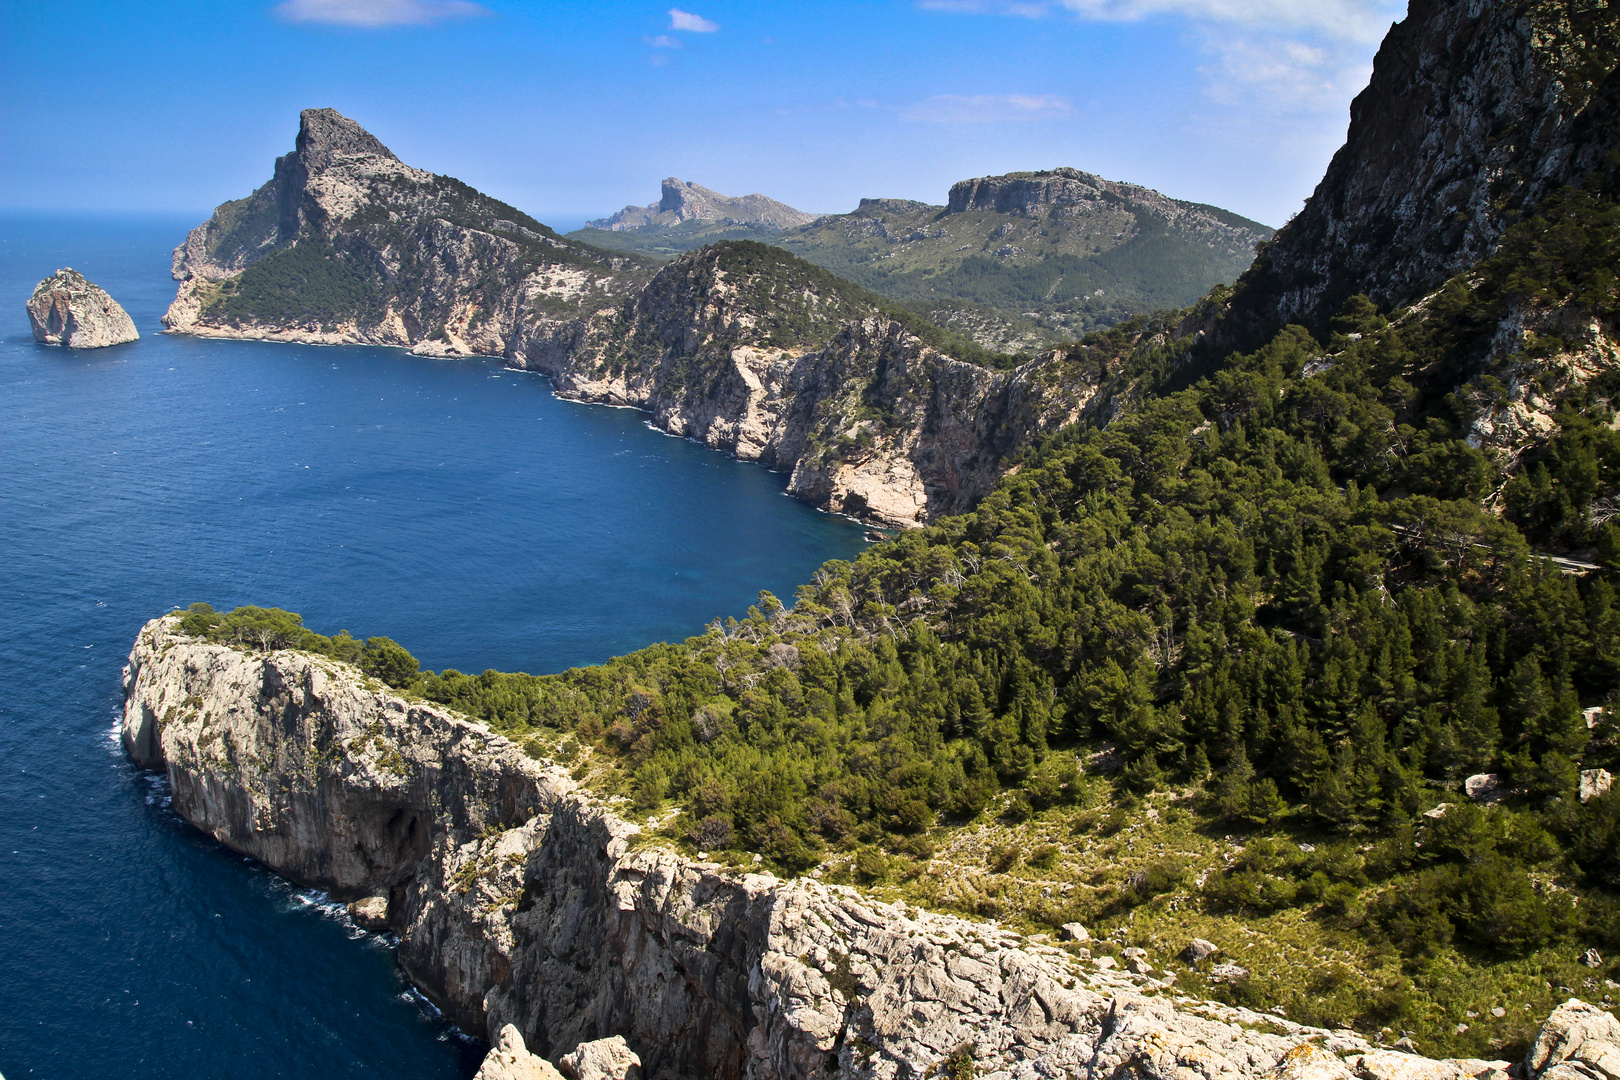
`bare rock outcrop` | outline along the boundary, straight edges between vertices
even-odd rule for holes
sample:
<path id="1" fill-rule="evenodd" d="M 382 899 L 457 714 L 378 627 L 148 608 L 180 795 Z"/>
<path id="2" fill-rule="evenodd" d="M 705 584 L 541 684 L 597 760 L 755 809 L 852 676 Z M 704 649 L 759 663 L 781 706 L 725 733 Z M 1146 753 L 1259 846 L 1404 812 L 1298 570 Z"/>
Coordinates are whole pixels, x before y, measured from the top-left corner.
<path id="1" fill-rule="evenodd" d="M 26 305 L 35 341 L 72 348 L 98 348 L 137 340 L 139 336 L 133 321 L 126 311 L 103 290 L 72 269 L 65 267 L 38 283 Z"/>
<path id="2" fill-rule="evenodd" d="M 290 650 L 261 654 L 186 638 L 172 615 L 143 627 L 127 667 L 123 743 L 136 762 L 168 772 L 175 810 L 224 843 L 297 880 L 346 896 L 383 896 L 404 970 L 459 1023 L 496 1044 L 484 1077 L 546 1076 L 540 1059 L 567 1060 L 583 1046 L 619 1035 L 649 1077 L 906 1079 L 925 1075 L 969 1042 L 980 1077 L 1009 1080 L 1067 1075 L 1105 1080 L 1125 1069 L 1156 1080 L 1335 1079 L 1329 1057 L 1350 1071 L 1376 1049 L 1354 1036 L 1183 997 L 1150 976 L 1088 968 L 1066 951 L 987 924 L 869 900 L 850 888 L 734 872 L 636 841 L 640 831 L 573 783 L 562 769 L 534 759 L 511 741 L 445 710 L 400 697 L 345 665 Z M 1553 1080 L 1609 1080 L 1608 1029 L 1593 1011 L 1575 1014 L 1537 1059 L 1601 1071 Z M 1486 1063 L 1447 1063 L 1435 1080 L 1488 1075 Z"/>
<path id="3" fill-rule="evenodd" d="M 528 1051 L 522 1035 L 515 1025 L 507 1024 L 493 1037 L 491 1047 L 473 1080 L 564 1080 L 562 1074 L 548 1062 Z"/>
<path id="4" fill-rule="evenodd" d="M 1266 239 L 1271 231 L 1236 215 L 1211 206 L 1174 199 L 1140 185 L 1110 180 L 1075 168 L 1063 167 L 1035 172 L 1021 172 L 963 180 L 951 185 L 945 213 L 954 214 L 985 211 L 1061 221 L 1085 217 L 1113 221 L 1118 231 L 1117 243 L 1144 231 L 1144 218 L 1154 219 L 1158 226 L 1245 260 L 1252 254 L 1256 243 Z"/>
<path id="5" fill-rule="evenodd" d="M 1552 1013 L 1541 1029 L 1524 1062 L 1525 1072 L 1539 1080 L 1620 1080 L 1620 1021 L 1611 1013 L 1572 997 Z"/>
<path id="6" fill-rule="evenodd" d="M 1377 53 L 1370 85 L 1351 104 L 1349 136 L 1301 213 L 1280 231 L 1239 286 L 1240 305 L 1275 326 L 1294 321 L 1319 326 L 1353 293 L 1365 292 L 1384 308 L 1409 305 L 1488 255 L 1505 229 L 1558 187 L 1578 182 L 1620 143 L 1620 27 L 1602 1 L 1506 3 L 1501 0 L 1412 0 L 1407 17 L 1391 29 Z"/>
<path id="7" fill-rule="evenodd" d="M 536 341 L 511 362 L 547 374 L 562 396 L 645 409 L 660 429 L 790 474 L 788 492 L 824 509 L 905 528 L 969 508 L 1001 477 L 1007 458 L 1040 434 L 1076 420 L 1091 403 L 1104 376 L 1098 364 L 1072 362 L 1067 352 L 1050 351 L 1009 372 L 958 360 L 920 336 L 919 328 L 841 290 L 839 282 L 782 252 L 748 244 L 714 246 L 673 261 L 624 306 L 588 319 L 564 349 L 552 348 L 550 339 Z"/>
<path id="8" fill-rule="evenodd" d="M 570 1080 L 642 1080 L 641 1059 L 628 1046 L 622 1037 L 615 1035 L 580 1045 L 557 1060 L 559 1071 Z"/>

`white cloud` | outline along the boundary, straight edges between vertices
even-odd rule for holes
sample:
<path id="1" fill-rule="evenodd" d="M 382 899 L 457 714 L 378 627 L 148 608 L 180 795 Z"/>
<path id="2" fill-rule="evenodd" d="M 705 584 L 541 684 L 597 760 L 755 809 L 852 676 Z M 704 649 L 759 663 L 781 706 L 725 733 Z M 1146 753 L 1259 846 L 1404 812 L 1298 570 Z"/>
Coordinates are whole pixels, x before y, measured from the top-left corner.
<path id="1" fill-rule="evenodd" d="M 643 39 L 647 42 L 645 43 L 654 48 L 671 49 L 678 49 L 683 47 L 681 43 L 678 39 L 665 35 Z"/>
<path id="2" fill-rule="evenodd" d="M 1404 14 L 1405 0 L 916 0 L 919 8 L 943 12 L 994 14 L 1024 18 L 1069 17 L 1098 22 L 1137 22 L 1154 18 L 1179 19 L 1211 62 L 1201 68 L 1211 97 L 1221 104 L 1251 103 L 1274 113 L 1295 113 L 1340 108 L 1365 82 L 1370 73 L 1371 52 L 1392 21 Z"/>
<path id="3" fill-rule="evenodd" d="M 703 33 L 712 33 L 721 29 L 718 24 L 701 16 L 678 9 L 669 9 L 668 13 L 670 17 L 672 30 Z"/>
<path id="4" fill-rule="evenodd" d="M 1036 18 L 1067 11 L 1086 20 L 1130 22 L 1167 14 L 1204 22 L 1235 23 L 1263 29 L 1309 29 L 1361 41 L 1378 41 L 1391 18 L 1405 10 L 1400 0 L 918 0 L 917 6 L 929 10 L 970 13 L 991 13 Z"/>
<path id="5" fill-rule="evenodd" d="M 1046 120 L 1072 115 L 1074 109 L 1068 99 L 1055 95 L 935 95 L 911 106 L 902 112 L 902 117 L 909 120 L 939 123 L 992 123 Z"/>
<path id="6" fill-rule="evenodd" d="M 282 20 L 293 22 L 306 22 L 367 28 L 413 25 L 426 25 L 441 21 L 487 15 L 489 10 L 470 0 L 287 0 L 273 9 Z"/>

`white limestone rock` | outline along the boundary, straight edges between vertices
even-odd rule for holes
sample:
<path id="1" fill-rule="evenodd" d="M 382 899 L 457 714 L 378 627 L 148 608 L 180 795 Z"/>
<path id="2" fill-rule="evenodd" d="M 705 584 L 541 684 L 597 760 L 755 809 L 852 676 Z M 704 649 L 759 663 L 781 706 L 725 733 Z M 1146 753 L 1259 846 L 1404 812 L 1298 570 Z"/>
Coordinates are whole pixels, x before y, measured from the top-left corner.
<path id="1" fill-rule="evenodd" d="M 103 290 L 69 267 L 64 267 L 37 285 L 26 305 L 35 341 L 72 348 L 99 348 L 137 340 L 139 336 L 133 321 L 124 309 Z"/>
<path id="2" fill-rule="evenodd" d="M 1164 982 L 1078 961 L 1071 953 L 989 924 L 878 901 L 845 886 L 735 872 L 635 840 L 640 831 L 578 788 L 562 767 L 534 759 L 512 742 L 446 709 L 400 697 L 340 662 L 286 650 L 262 654 L 191 639 L 170 615 L 142 628 L 127 670 L 123 743 L 137 763 L 169 773 L 175 811 L 233 848 L 306 883 L 356 897 L 389 894 L 401 966 L 464 1030 L 489 1032 L 495 1047 L 482 1080 L 561 1075 L 519 1046 L 580 1048 L 605 1030 L 620 1033 L 647 1075 L 749 1076 L 764 1080 L 896 1080 L 927 1075 L 952 1051 L 972 1041 L 979 1075 L 1007 1080 L 1060 1076 L 1106 1080 L 1126 1066 L 1170 1080 L 1345 1080 L 1331 1065 L 1283 1059 L 1304 1041 L 1338 1058 L 1376 1050 L 1355 1036 L 1186 997 L 1158 997 Z M 1579 1046 L 1565 1047 L 1554 1080 L 1614 1080 L 1597 1019 L 1583 1015 Z M 1427 1080 L 1460 1080 L 1454 1072 L 1431 1073 L 1422 1056 L 1400 1055 Z"/>
<path id="3" fill-rule="evenodd" d="M 615 1036 L 581 1044 L 572 1051 L 556 1060 L 558 1069 L 569 1080 L 642 1080 L 641 1060 L 628 1046 L 622 1036 Z"/>
<path id="4" fill-rule="evenodd" d="M 1571 998 L 1548 1017 L 1526 1057 L 1524 1064 L 1527 1074 L 1539 1080 L 1620 1080 L 1620 1022 L 1611 1013 L 1575 998 Z"/>
<path id="5" fill-rule="evenodd" d="M 515 1025 L 507 1024 L 501 1030 L 473 1080 L 562 1080 L 561 1074 L 549 1063 L 528 1051 L 521 1033 Z"/>
<path id="6" fill-rule="evenodd" d="M 347 905 L 347 911 L 356 924 L 363 929 L 374 932 L 380 932 L 388 929 L 388 902 L 386 896 L 372 896 L 358 900 Z"/>
<path id="7" fill-rule="evenodd" d="M 1199 938 L 1193 938 L 1179 956 L 1189 964 L 1197 964 L 1221 951 L 1220 947 L 1210 941 Z"/>

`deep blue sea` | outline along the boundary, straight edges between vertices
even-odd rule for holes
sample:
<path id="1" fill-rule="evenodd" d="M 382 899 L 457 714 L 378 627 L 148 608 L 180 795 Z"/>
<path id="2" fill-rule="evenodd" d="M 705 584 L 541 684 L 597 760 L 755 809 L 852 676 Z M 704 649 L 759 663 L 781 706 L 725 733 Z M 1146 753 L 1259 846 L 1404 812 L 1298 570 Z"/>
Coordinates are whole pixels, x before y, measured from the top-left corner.
<path id="1" fill-rule="evenodd" d="M 435 361 L 392 350 L 204 341 L 160 336 L 159 318 L 173 294 L 168 255 L 193 221 L 0 219 L 0 734 L 0 1071 L 6 1078 L 452 1078 L 472 1076 L 482 1049 L 441 1022 L 401 979 L 386 943 L 358 932 L 337 911 L 193 831 L 165 807 L 162 782 L 129 766 L 116 743 L 121 667 L 140 624 L 176 606 L 203 599 L 222 609 L 251 602 L 299 611 L 314 629 L 393 636 L 433 669 L 554 671 L 697 633 L 710 618 L 743 614 L 762 588 L 786 598 L 822 561 L 859 552 L 863 530 L 783 496 L 783 477 L 649 429 L 640 413 L 558 401 L 542 377 L 503 370 L 497 361 Z M 83 272 L 129 309 L 143 336 L 138 343 L 80 353 L 33 342 L 23 304 L 36 281 L 65 264 Z"/>

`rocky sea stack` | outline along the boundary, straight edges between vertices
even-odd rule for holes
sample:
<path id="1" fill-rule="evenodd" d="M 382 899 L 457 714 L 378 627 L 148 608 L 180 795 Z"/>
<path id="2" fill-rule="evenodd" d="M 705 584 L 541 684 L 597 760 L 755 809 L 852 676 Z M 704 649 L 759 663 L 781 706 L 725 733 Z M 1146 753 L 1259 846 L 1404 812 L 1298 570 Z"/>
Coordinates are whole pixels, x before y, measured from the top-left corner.
<path id="1" fill-rule="evenodd" d="M 41 343 L 72 348 L 96 348 L 138 340 L 139 336 L 133 321 L 126 311 L 102 289 L 71 268 L 64 267 L 38 284 L 26 305 L 35 339 Z"/>

